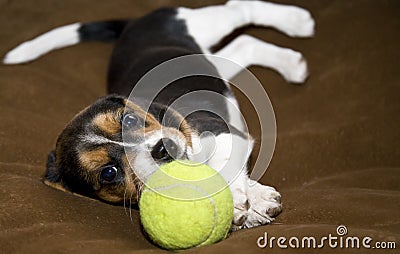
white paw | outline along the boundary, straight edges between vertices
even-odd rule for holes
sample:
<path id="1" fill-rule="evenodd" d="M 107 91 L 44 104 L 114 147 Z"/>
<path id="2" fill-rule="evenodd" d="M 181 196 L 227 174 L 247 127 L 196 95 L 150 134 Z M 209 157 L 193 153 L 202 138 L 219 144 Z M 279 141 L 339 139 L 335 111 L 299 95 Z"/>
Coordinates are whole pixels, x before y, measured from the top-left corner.
<path id="1" fill-rule="evenodd" d="M 280 213 L 282 209 L 281 200 L 281 195 L 272 187 L 262 185 L 258 183 L 256 183 L 249 187 L 247 195 L 248 196 L 249 206 L 246 219 L 242 226 L 245 228 L 249 228 L 257 226 L 262 225 L 268 224 L 273 221 L 276 216 Z"/>
<path id="2" fill-rule="evenodd" d="M 294 51 L 290 49 L 284 49 L 281 54 L 279 65 L 277 68 L 278 72 L 289 82 L 296 83 L 303 83 L 308 76 L 308 72 L 307 63 L 305 59 L 301 53 Z"/>
<path id="3" fill-rule="evenodd" d="M 249 207 L 248 198 L 245 192 L 243 191 L 235 191 L 234 194 L 234 218 L 233 218 L 231 230 L 233 231 L 238 230 L 242 228 L 247 218 L 248 210 Z"/>
<path id="4" fill-rule="evenodd" d="M 282 19 L 283 21 L 279 23 L 278 29 L 292 37 L 310 37 L 314 35 L 315 22 L 311 15 L 309 11 L 298 7 L 292 6 L 288 6 L 290 7 L 285 7 L 285 11 L 280 14 L 285 16 Z"/>
<path id="5" fill-rule="evenodd" d="M 250 186 L 248 186 L 247 194 L 242 190 L 236 190 L 233 192 L 234 200 L 234 217 L 231 229 L 233 231 L 245 228 L 250 228 L 271 223 L 274 219 L 282 210 L 281 200 L 281 196 L 273 187 L 265 186 L 251 180 L 249 180 Z"/>

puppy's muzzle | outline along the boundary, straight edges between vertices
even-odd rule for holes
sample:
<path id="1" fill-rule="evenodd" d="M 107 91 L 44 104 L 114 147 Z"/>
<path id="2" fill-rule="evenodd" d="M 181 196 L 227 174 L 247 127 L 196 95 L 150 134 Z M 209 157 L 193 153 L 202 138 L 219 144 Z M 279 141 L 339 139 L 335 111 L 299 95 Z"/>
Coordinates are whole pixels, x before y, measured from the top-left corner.
<path id="1" fill-rule="evenodd" d="M 162 138 L 164 139 L 159 140 L 153 148 L 152 147 L 151 156 L 156 160 L 162 162 L 168 162 L 173 160 L 177 158 L 179 151 L 178 145 L 173 141 L 172 140 L 167 138 Z"/>

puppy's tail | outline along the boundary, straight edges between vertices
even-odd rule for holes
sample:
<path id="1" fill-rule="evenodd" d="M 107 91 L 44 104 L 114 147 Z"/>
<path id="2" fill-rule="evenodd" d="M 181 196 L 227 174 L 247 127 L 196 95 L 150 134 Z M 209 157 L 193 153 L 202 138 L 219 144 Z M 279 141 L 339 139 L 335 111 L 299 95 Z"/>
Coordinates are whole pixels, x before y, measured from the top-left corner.
<path id="1" fill-rule="evenodd" d="M 43 55 L 53 50 L 74 45 L 86 41 L 93 41 L 112 42 L 119 38 L 120 35 L 126 26 L 131 20 L 117 20 L 113 21 L 108 21 L 85 23 L 84 24 L 76 23 L 56 28 L 33 39 L 25 42 L 8 52 L 3 59 L 3 64 L 16 64 L 25 63 L 34 60 Z"/>

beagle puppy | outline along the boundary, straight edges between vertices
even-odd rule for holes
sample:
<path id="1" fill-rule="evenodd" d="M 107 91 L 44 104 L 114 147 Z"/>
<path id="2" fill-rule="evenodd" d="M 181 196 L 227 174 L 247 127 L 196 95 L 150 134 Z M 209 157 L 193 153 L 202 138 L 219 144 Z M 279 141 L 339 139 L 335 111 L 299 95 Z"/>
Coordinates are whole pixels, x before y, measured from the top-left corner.
<path id="1" fill-rule="evenodd" d="M 29 41 L 23 43 L 7 53 L 3 60 L 3 64 L 17 64 L 31 61 L 52 50 L 87 41 L 115 42 L 115 46 L 110 60 L 107 83 L 109 95 L 99 99 L 76 115 L 59 135 L 55 147 L 48 157 L 45 183 L 53 187 L 116 204 L 134 203 L 138 201 L 143 183 L 158 165 L 177 159 L 186 159 L 203 162 L 218 170 L 229 164 L 227 170 L 234 173 L 235 177 L 227 179 L 234 198 L 234 217 L 231 230 L 247 228 L 270 223 L 281 211 L 281 195 L 273 188 L 253 181 L 248 177 L 247 164 L 254 141 L 244 127 L 245 123 L 236 115 L 241 113 L 232 110 L 232 105 L 237 108 L 238 104 L 229 85 L 226 81 L 237 74 L 241 69 L 229 68 L 207 56 L 215 45 L 237 28 L 249 25 L 272 27 L 292 37 L 311 37 L 314 31 L 314 21 L 309 12 L 299 7 L 269 3 L 261 1 L 229 1 L 225 5 L 213 6 L 196 9 L 180 8 L 162 8 L 136 19 L 71 24 L 54 29 Z M 259 65 L 276 70 L 289 82 L 303 83 L 307 76 L 307 65 L 302 55 L 298 52 L 270 44 L 248 35 L 240 35 L 213 55 L 226 58 L 243 66 Z M 130 96 L 131 92 L 145 75 L 159 65 L 180 57 L 196 55 L 193 66 L 213 75 L 195 75 L 175 80 L 166 86 L 149 102 L 145 95 L 146 91 Z M 196 91 L 208 91 L 220 96 L 195 96 L 181 102 L 179 107 L 171 106 L 175 100 Z M 149 89 L 158 82 L 153 79 L 153 83 L 146 84 Z M 199 110 L 186 113 L 185 107 Z M 213 106 L 213 111 L 205 110 L 208 104 Z M 177 69 L 185 67 L 177 65 Z"/>

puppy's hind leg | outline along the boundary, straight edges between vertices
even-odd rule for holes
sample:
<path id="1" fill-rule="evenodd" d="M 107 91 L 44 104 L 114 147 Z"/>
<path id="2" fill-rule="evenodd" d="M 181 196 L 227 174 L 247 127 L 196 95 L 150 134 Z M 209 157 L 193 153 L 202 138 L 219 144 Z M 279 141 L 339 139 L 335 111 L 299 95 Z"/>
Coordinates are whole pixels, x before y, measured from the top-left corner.
<path id="1" fill-rule="evenodd" d="M 302 37 L 312 36 L 314 31 L 314 21 L 308 11 L 298 7 L 268 3 L 261 1 L 229 1 L 224 5 L 212 6 L 196 9 L 182 8 L 178 8 L 177 18 L 185 21 L 188 32 L 202 48 L 203 50 L 207 50 L 233 31 L 240 27 L 252 24 L 262 26 L 273 27 L 291 36 Z"/>
<path id="2" fill-rule="evenodd" d="M 264 1 L 250 1 L 230 0 L 226 5 L 233 7 L 239 8 L 249 16 L 252 24 L 254 25 L 272 27 L 292 37 L 311 37 L 314 33 L 315 23 L 309 11 L 299 7 L 295 6 L 263 2 Z"/>
<path id="3" fill-rule="evenodd" d="M 242 69 L 241 67 L 246 68 L 253 65 L 257 65 L 275 70 L 281 74 L 288 82 L 296 83 L 300 83 L 304 82 L 308 74 L 306 62 L 302 54 L 293 50 L 276 46 L 265 42 L 248 35 L 241 35 L 219 51 L 214 55 L 229 59 L 239 65 L 226 65 L 225 62 L 217 58 L 209 57 L 209 59 L 216 67 L 219 72 L 224 78 L 229 79 L 239 73 Z"/>

